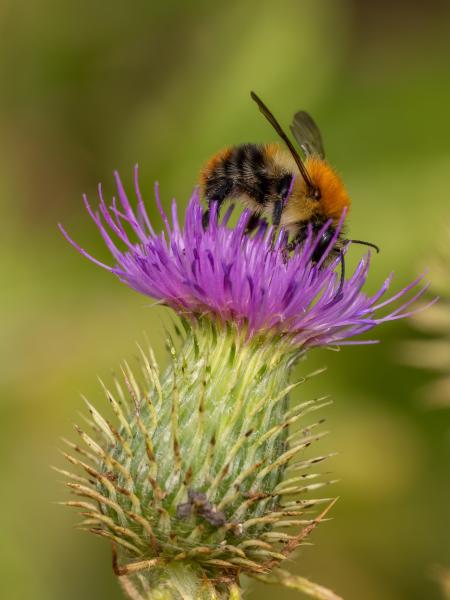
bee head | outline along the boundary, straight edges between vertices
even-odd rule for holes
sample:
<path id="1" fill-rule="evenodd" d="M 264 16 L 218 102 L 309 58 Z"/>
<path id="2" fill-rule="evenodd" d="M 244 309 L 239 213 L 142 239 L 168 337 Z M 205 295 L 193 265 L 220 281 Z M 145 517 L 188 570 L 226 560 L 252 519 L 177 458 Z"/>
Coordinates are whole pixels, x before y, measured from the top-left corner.
<path id="1" fill-rule="evenodd" d="M 375 244 L 362 240 L 346 239 L 343 233 L 343 229 L 341 226 L 338 231 L 335 226 L 331 225 L 322 231 L 325 223 L 320 224 L 316 223 L 313 229 L 319 237 L 316 240 L 314 250 L 311 257 L 312 264 L 328 264 L 336 258 L 340 258 L 341 272 L 338 290 L 333 301 L 337 301 L 342 298 L 342 294 L 345 280 L 345 268 L 344 247 L 348 242 L 365 245 L 372 248 L 378 253 L 380 248 Z"/>
<path id="2" fill-rule="evenodd" d="M 341 229 L 336 236 L 336 228 L 331 224 L 326 230 L 320 233 L 320 237 L 316 240 L 315 247 L 311 259 L 313 263 L 317 263 L 321 261 L 325 254 L 328 254 L 326 261 L 327 263 L 329 259 L 334 259 L 340 252 L 344 241 Z M 313 226 L 314 233 L 318 234 L 323 228 L 324 223 L 319 222 Z M 332 241 L 334 237 L 334 242 L 332 248 L 330 245 Z"/>

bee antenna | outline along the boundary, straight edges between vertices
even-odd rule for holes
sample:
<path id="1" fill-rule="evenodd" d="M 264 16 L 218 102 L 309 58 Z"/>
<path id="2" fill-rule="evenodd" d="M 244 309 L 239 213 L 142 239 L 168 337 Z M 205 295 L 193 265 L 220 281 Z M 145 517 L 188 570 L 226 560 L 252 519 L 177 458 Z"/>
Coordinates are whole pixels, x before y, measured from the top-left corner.
<path id="1" fill-rule="evenodd" d="M 257 104 L 260 110 L 286 144 L 296 163 L 305 182 L 310 190 L 314 188 L 313 184 L 311 180 L 304 164 L 301 158 L 290 140 L 272 113 L 258 96 L 255 92 L 251 91 L 251 97 Z"/>
<path id="2" fill-rule="evenodd" d="M 341 265 L 341 275 L 339 285 L 335 300 L 339 300 L 341 299 L 343 294 L 342 293 L 345 280 L 345 263 L 344 254 L 343 252 L 339 252 L 339 257 Z"/>
<path id="3" fill-rule="evenodd" d="M 340 261 L 341 267 L 341 272 L 339 284 L 337 292 L 331 301 L 326 304 L 324 308 L 328 308 L 332 306 L 343 298 L 343 289 L 345 281 L 345 261 L 343 252 L 339 252 L 338 255 Z"/>
<path id="4" fill-rule="evenodd" d="M 360 240 L 348 239 L 344 241 L 363 245 L 374 248 L 378 254 L 380 251 L 380 249 L 376 244 Z"/>

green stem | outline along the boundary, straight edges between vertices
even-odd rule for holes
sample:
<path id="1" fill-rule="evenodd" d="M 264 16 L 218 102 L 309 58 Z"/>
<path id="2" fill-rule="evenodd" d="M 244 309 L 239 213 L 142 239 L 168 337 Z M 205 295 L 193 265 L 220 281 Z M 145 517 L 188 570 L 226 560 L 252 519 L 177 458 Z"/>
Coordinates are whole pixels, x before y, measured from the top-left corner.
<path id="1" fill-rule="evenodd" d="M 139 578 L 119 577 L 120 583 L 123 591 L 130 600 L 241 600 L 241 594 L 239 588 L 236 584 L 217 586 L 205 578 L 199 578 L 194 567 L 181 563 L 172 563 L 159 574 L 157 585 L 150 585 L 142 576 Z"/>

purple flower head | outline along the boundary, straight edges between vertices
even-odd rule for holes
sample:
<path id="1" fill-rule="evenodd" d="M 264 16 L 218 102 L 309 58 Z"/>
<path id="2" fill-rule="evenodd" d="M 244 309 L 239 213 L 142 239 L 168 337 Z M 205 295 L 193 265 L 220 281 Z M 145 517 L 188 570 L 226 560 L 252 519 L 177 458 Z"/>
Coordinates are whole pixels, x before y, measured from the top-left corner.
<path id="1" fill-rule="evenodd" d="M 326 265 L 335 240 L 331 240 L 328 250 L 319 264 L 313 264 L 311 258 L 324 230 L 315 235 L 310 231 L 304 243 L 290 257 L 286 256 L 286 235 L 262 223 L 252 237 L 245 232 L 250 213 L 244 210 L 235 228 L 228 225 L 232 207 L 220 221 L 213 209 L 206 231 L 202 224 L 202 208 L 198 191 L 194 191 L 186 210 L 184 225 L 179 222 L 176 201 L 172 201 L 170 220 L 163 210 L 157 185 L 155 189 L 156 203 L 166 230 L 156 233 L 145 209 L 138 183 L 138 171 L 135 167 L 135 190 L 138 205 L 134 208 L 128 199 L 119 176 L 115 174 L 119 203 L 114 198 L 111 205 L 107 206 L 100 186 L 98 211 L 93 211 L 85 195 L 84 200 L 87 209 L 115 260 L 115 266 L 109 266 L 97 260 L 76 244 L 60 225 L 63 234 L 78 251 L 96 264 L 115 274 L 119 279 L 137 291 L 161 301 L 185 316 L 209 315 L 222 322 L 234 322 L 247 333 L 248 337 L 271 334 L 284 338 L 295 345 L 305 347 L 338 344 L 373 343 L 369 341 L 348 340 L 382 323 L 410 316 L 408 308 L 428 287 L 423 287 L 406 301 L 405 295 L 416 287 L 421 277 L 388 299 L 381 301 L 391 284 L 392 273 L 377 292 L 370 296 L 362 292 L 370 267 L 370 252 L 361 259 L 353 274 L 344 283 L 341 293 L 338 297 L 339 275 L 335 271 L 339 258 Z M 402 304 L 384 316 L 380 310 L 402 298 Z"/>

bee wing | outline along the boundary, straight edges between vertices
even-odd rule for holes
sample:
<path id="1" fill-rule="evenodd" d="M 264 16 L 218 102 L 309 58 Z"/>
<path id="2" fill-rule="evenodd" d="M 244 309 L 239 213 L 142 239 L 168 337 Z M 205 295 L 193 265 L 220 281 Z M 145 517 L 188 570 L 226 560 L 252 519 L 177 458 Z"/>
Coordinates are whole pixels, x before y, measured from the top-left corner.
<path id="1" fill-rule="evenodd" d="M 299 111 L 294 115 L 293 122 L 290 128 L 299 145 L 307 156 L 317 155 L 323 159 L 325 155 L 322 138 L 318 127 L 310 115 L 304 111 Z"/>

